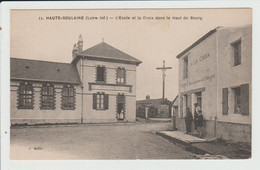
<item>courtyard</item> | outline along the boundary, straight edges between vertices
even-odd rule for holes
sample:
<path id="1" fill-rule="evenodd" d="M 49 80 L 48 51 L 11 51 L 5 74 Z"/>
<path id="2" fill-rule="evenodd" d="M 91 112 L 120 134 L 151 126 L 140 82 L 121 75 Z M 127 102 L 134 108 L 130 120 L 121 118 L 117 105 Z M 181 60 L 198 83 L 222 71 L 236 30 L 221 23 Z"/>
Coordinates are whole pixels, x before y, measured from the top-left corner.
<path id="1" fill-rule="evenodd" d="M 171 122 L 158 122 L 142 123 L 130 123 L 122 124 L 124 123 L 104 124 L 82 124 L 70 126 L 63 126 L 55 125 L 40 127 L 42 126 L 24 127 L 15 127 L 11 129 L 10 150 L 10 158 L 14 160 L 66 160 L 70 159 L 83 160 L 91 160 L 96 159 L 100 160 L 123 159 L 190 159 L 194 158 L 194 155 L 179 146 L 172 143 L 168 140 L 156 135 L 155 132 L 159 130 L 167 130 L 171 129 Z"/>

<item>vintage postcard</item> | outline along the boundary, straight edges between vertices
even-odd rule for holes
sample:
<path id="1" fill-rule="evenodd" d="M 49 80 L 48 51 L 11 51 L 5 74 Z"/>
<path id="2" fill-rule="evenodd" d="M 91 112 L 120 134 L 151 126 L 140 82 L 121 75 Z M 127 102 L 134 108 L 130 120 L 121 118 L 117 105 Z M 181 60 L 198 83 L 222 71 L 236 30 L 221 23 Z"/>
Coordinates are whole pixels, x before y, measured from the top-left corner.
<path id="1" fill-rule="evenodd" d="M 9 157 L 11 161 L 21 160 L 25 161 L 36 160 L 178 160 L 231 160 L 252 159 L 252 101 L 253 9 L 249 6 L 242 7 L 200 8 L 155 8 L 92 8 L 36 9 L 14 8 L 9 10 L 10 24 L 10 50 L 7 56 L 0 56 L 10 63 L 8 91 L 9 96 L 7 100 L 10 113 L 8 117 L 9 127 L 9 142 Z"/>

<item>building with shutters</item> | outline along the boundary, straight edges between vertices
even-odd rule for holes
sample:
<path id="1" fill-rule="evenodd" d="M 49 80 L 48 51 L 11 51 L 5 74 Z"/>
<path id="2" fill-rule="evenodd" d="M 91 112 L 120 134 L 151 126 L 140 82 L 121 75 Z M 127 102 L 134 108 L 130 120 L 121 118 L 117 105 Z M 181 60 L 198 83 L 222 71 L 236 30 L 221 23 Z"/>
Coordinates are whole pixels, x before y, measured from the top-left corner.
<path id="1" fill-rule="evenodd" d="M 137 59 L 111 46 L 104 42 L 102 42 L 84 51 L 83 50 L 83 39 L 80 35 L 78 43 L 74 45 L 72 53 L 72 63 L 62 63 L 32 60 L 13 58 L 10 59 L 11 65 L 11 80 L 10 84 L 11 92 L 11 124 L 34 124 L 57 123 L 95 123 L 108 122 L 127 121 L 134 122 L 136 119 L 136 67 L 142 62 Z"/>
<path id="2" fill-rule="evenodd" d="M 177 127 L 180 130 L 185 131 L 185 121 L 186 109 L 190 108 L 194 117 L 195 103 L 200 106 L 204 117 L 203 128 L 203 133 L 205 137 L 219 137 L 230 140 L 245 142 L 251 142 L 251 120 L 252 116 L 251 103 L 252 86 L 251 85 L 252 51 L 252 25 L 248 26 L 234 27 L 232 28 L 218 27 L 210 31 L 178 55 L 177 56 L 179 63 L 179 103 L 178 116 L 176 121 Z"/>

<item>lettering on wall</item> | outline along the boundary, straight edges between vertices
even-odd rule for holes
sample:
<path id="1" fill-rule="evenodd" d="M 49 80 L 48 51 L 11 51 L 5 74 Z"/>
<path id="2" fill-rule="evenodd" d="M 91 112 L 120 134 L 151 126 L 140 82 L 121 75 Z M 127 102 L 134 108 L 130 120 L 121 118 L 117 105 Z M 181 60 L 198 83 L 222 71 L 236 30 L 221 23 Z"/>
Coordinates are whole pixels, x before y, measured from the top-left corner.
<path id="1" fill-rule="evenodd" d="M 180 83 L 182 84 L 180 86 L 183 88 L 191 85 L 195 85 L 195 84 L 207 81 L 211 82 L 215 77 L 215 74 L 210 75 L 208 76 L 209 75 L 204 76 L 201 78 L 196 80 L 188 81 L 184 83 Z"/>
<path id="2" fill-rule="evenodd" d="M 208 53 L 206 54 L 205 54 L 196 59 L 191 62 L 191 66 L 195 65 L 201 62 L 210 57 L 210 54 Z"/>

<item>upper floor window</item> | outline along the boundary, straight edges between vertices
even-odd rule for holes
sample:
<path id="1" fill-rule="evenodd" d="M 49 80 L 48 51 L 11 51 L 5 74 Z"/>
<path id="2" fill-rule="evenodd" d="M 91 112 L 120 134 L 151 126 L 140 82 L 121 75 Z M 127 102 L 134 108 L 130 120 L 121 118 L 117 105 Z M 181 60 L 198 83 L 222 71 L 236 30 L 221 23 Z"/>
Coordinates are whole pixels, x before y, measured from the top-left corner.
<path id="1" fill-rule="evenodd" d="M 126 73 L 125 68 L 119 67 L 117 69 L 117 77 L 116 77 L 118 85 L 119 84 L 126 84 Z"/>
<path id="2" fill-rule="evenodd" d="M 100 110 L 104 110 L 108 109 L 109 102 L 109 98 L 108 94 L 97 92 L 99 93 L 93 94 L 93 109 Z"/>
<path id="3" fill-rule="evenodd" d="M 55 96 L 54 86 L 52 84 L 46 83 L 42 85 L 41 98 L 41 109 L 54 109 L 55 107 L 55 103 L 54 94 Z"/>
<path id="4" fill-rule="evenodd" d="M 33 109 L 33 87 L 31 83 L 27 82 L 23 82 L 21 83 L 20 83 L 18 94 L 18 108 L 21 109 Z"/>
<path id="5" fill-rule="evenodd" d="M 75 90 L 73 85 L 65 85 L 63 86 L 62 95 L 62 109 L 65 110 L 71 110 L 75 109 Z"/>
<path id="6" fill-rule="evenodd" d="M 106 71 L 105 66 L 97 66 L 96 71 L 96 81 L 99 82 L 106 82 Z"/>
<path id="7" fill-rule="evenodd" d="M 232 46 L 233 56 L 234 62 L 234 66 L 240 65 L 241 63 L 241 40 L 239 40 L 231 44 Z"/>
<path id="8" fill-rule="evenodd" d="M 188 57 L 185 57 L 184 60 L 184 64 L 183 77 L 184 79 L 188 77 Z"/>

